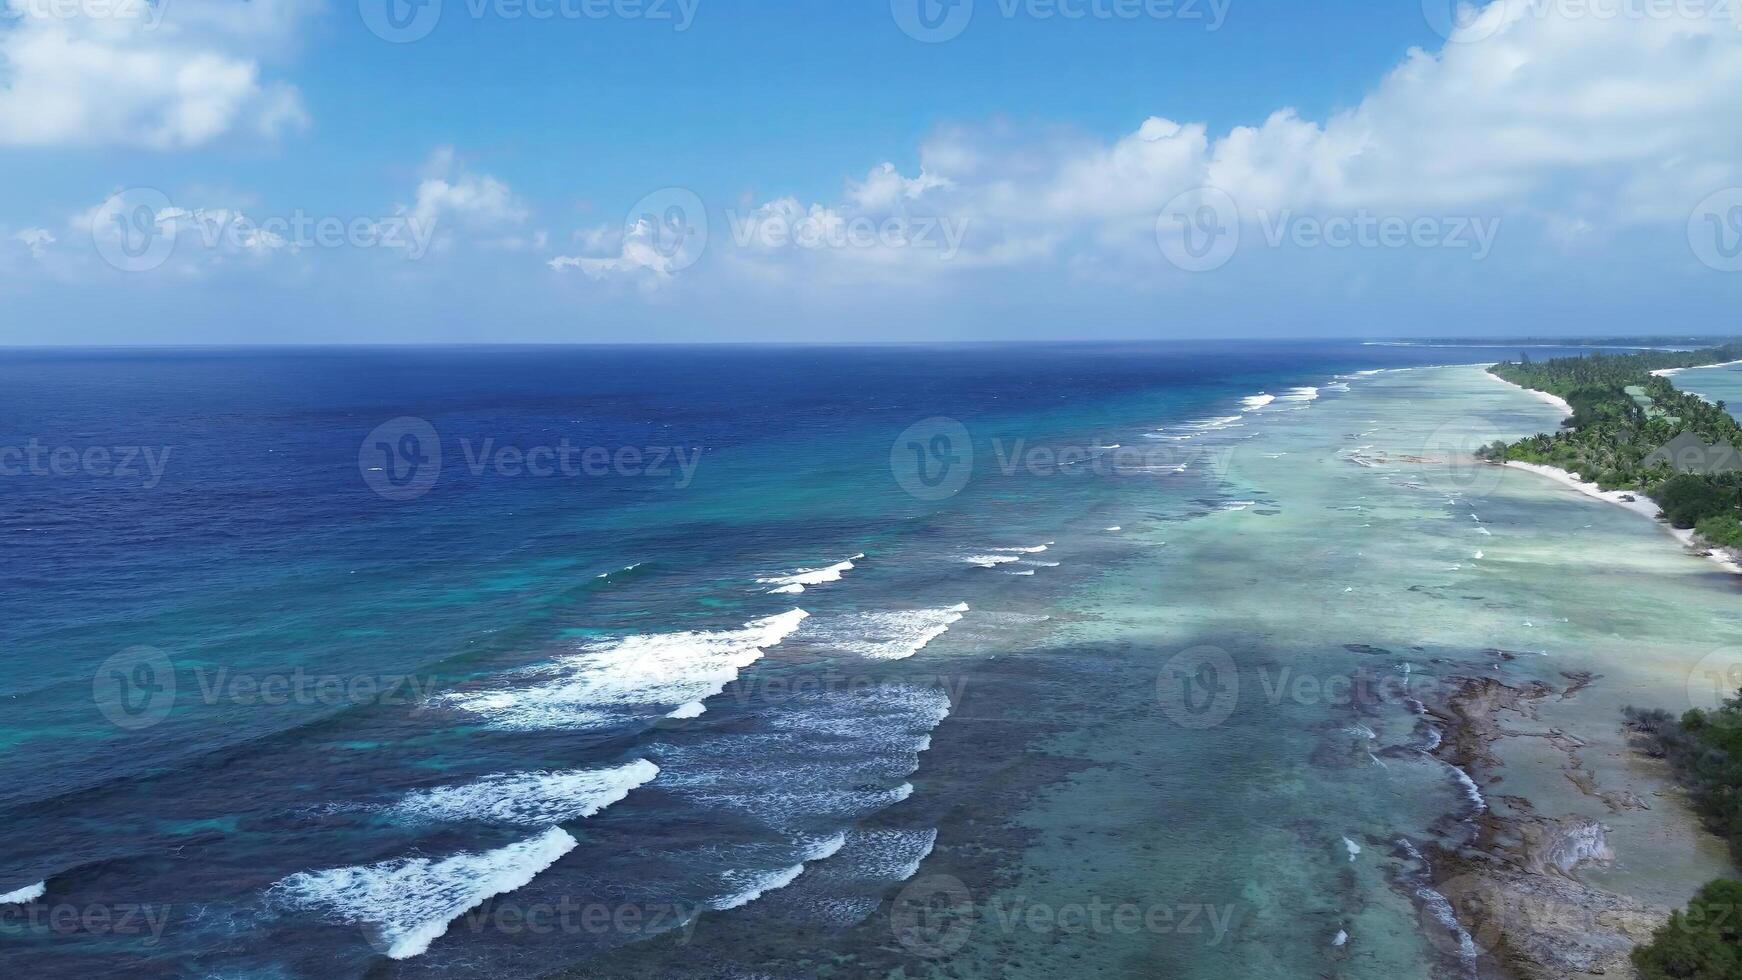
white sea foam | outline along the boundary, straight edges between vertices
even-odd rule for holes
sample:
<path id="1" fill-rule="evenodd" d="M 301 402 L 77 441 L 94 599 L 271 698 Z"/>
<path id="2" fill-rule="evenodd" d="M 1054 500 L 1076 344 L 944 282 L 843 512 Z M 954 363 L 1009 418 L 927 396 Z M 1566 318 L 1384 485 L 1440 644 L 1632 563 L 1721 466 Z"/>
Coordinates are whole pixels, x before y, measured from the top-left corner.
<path id="1" fill-rule="evenodd" d="M 469 783 L 415 791 L 390 809 L 395 814 L 415 819 L 447 821 L 475 821 L 533 827 L 564 823 L 592 816 L 625 798 L 632 790 L 653 780 L 660 773 L 657 766 L 645 760 L 610 769 L 515 773 L 487 776 Z"/>
<path id="2" fill-rule="evenodd" d="M 783 786 L 778 780 L 736 781 L 708 776 L 693 780 L 694 786 L 672 785 L 681 792 L 686 792 L 697 804 L 714 810 L 727 809 L 750 814 L 770 827 L 787 830 L 801 829 L 818 821 L 851 822 L 907 800 L 914 793 L 911 782 L 885 788 L 845 785 L 851 777 L 883 775 L 889 760 L 871 759 L 857 765 L 830 759 L 838 764 L 783 767 L 777 772 L 792 782 Z M 797 789 L 793 783 L 822 788 Z"/>
<path id="3" fill-rule="evenodd" d="M 1462 769 L 1448 763 L 1447 768 L 1451 771 L 1463 790 L 1466 796 L 1475 808 L 1474 813 L 1481 813 L 1487 809 L 1486 802 L 1475 781 Z"/>
<path id="4" fill-rule="evenodd" d="M 777 830 L 797 833 L 816 826 L 820 820 L 846 824 L 907 799 L 914 789 L 906 779 L 920 767 L 920 755 L 929 745 L 929 734 L 950 712 L 949 696 L 938 688 L 891 685 L 853 693 L 831 692 L 787 699 L 768 719 L 767 729 L 651 747 L 662 766 L 659 786 L 686 798 L 697 807 L 740 811 Z"/>
<path id="5" fill-rule="evenodd" d="M 738 676 L 739 671 L 762 657 L 765 649 L 778 644 L 798 628 L 809 613 L 798 609 L 748 623 L 740 630 L 635 635 L 587 646 L 583 651 L 533 672 L 543 682 L 505 689 L 448 694 L 444 701 L 487 718 L 494 727 L 515 730 L 591 728 L 622 721 L 626 713 L 660 713 L 717 695 Z"/>
<path id="6" fill-rule="evenodd" d="M 1121 526 L 1112 526 L 1104 529 L 1107 533 L 1118 533 L 1123 530 Z"/>
<path id="7" fill-rule="evenodd" d="M 1362 849 L 1360 845 L 1347 837 L 1343 837 L 1342 842 L 1345 848 L 1349 861 L 1353 862 L 1362 851 Z"/>
<path id="8" fill-rule="evenodd" d="M 718 910 L 727 910 L 747 905 L 769 892 L 783 888 L 795 881 L 804 872 L 804 865 L 800 863 L 784 869 L 750 875 L 735 873 L 728 883 L 735 884 L 748 880 L 738 890 L 713 900 L 709 905 Z"/>
<path id="9" fill-rule="evenodd" d="M 1266 393 L 1247 397 L 1242 399 L 1242 403 L 1247 411 L 1254 411 L 1262 408 L 1276 401 L 1276 396 Z"/>
<path id="10" fill-rule="evenodd" d="M 986 568 L 991 568 L 1001 564 L 1015 562 L 1020 560 L 1020 554 L 988 554 L 963 556 L 961 560 L 965 562 Z"/>
<path id="11" fill-rule="evenodd" d="M 933 828 L 924 830 L 878 830 L 856 831 L 851 834 L 849 855 L 852 860 L 852 874 L 857 879 L 896 883 L 912 878 L 935 847 L 938 831 Z"/>
<path id="12" fill-rule="evenodd" d="M 737 890 L 708 903 L 716 910 L 726 910 L 744 906 L 760 898 L 769 892 L 788 886 L 804 872 L 807 863 L 824 860 L 832 856 L 844 846 L 846 839 L 845 834 L 838 834 L 810 847 L 800 864 L 777 870 L 757 872 L 728 872 L 726 876 L 728 884 L 738 886 Z"/>
<path id="13" fill-rule="evenodd" d="M 1443 742 L 1443 732 L 1436 726 L 1429 725 L 1426 729 L 1424 743 L 1421 750 L 1430 753 L 1436 751 Z"/>
<path id="14" fill-rule="evenodd" d="M 5 894 L 0 894 L 0 905 L 15 904 L 24 904 L 36 901 L 46 893 L 46 882 L 39 882 L 33 885 L 27 886 Z"/>
<path id="15" fill-rule="evenodd" d="M 1241 425 L 1242 421 L 1240 416 L 1225 416 L 1184 423 L 1180 428 L 1197 431 L 1214 431 L 1232 427 L 1237 427 Z"/>
<path id="16" fill-rule="evenodd" d="M 913 656 L 963 618 L 970 610 L 966 603 L 947 607 L 891 612 L 863 613 L 830 620 L 825 626 L 830 644 L 869 658 L 883 660 L 900 660 Z"/>
<path id="17" fill-rule="evenodd" d="M 1036 554 L 1045 552 L 1054 542 L 1049 542 L 1041 545 L 1022 547 L 1002 547 L 987 549 L 993 552 L 1023 554 Z"/>
<path id="18" fill-rule="evenodd" d="M 620 574 L 629 572 L 641 567 L 643 563 L 638 562 L 624 567 L 614 572 L 601 573 L 595 577 L 599 579 L 607 579 L 616 574 Z"/>
<path id="19" fill-rule="evenodd" d="M 756 579 L 758 583 L 776 586 L 770 593 L 791 594 L 803 593 L 807 587 L 840 581 L 846 572 L 856 568 L 855 561 L 864 559 L 866 555 L 862 553 L 824 568 L 812 569 L 799 569 L 789 575 Z"/>
<path id="20" fill-rule="evenodd" d="M 1419 885 L 1416 889 L 1416 897 L 1440 925 L 1456 938 L 1458 946 L 1458 955 L 1460 962 L 1473 971 L 1479 955 L 1477 946 L 1468 931 L 1463 928 L 1450 901 L 1441 893 L 1426 885 Z"/>
<path id="21" fill-rule="evenodd" d="M 824 860 L 839 852 L 846 842 L 845 834 L 841 833 L 821 841 L 812 846 L 804 858 L 805 863 Z"/>
<path id="22" fill-rule="evenodd" d="M 666 715 L 668 719 L 680 720 L 696 718 L 706 712 L 706 705 L 698 700 L 681 705 Z"/>
<path id="23" fill-rule="evenodd" d="M 1256 501 L 1231 501 L 1222 503 L 1218 509 L 1225 512 L 1238 512 L 1246 510 L 1256 505 Z"/>
<path id="24" fill-rule="evenodd" d="M 1277 400 L 1286 403 L 1292 403 L 1303 404 L 1317 400 L 1320 396 L 1320 389 L 1312 386 L 1303 386 L 1290 389 L 1286 394 L 1279 396 Z"/>
<path id="25" fill-rule="evenodd" d="M 1406 856 L 1422 866 L 1420 871 L 1411 872 L 1416 881 L 1415 897 L 1443 929 L 1457 939 L 1458 957 L 1468 976 L 1474 977 L 1479 954 L 1477 946 L 1470 934 L 1462 926 L 1450 901 L 1429 884 L 1432 868 L 1412 842 L 1405 838 L 1399 838 L 1396 843 Z"/>
<path id="26" fill-rule="evenodd" d="M 485 853 L 464 853 L 440 860 L 409 858 L 373 865 L 294 874 L 274 884 L 268 894 L 277 901 L 322 912 L 341 922 L 366 926 L 374 942 L 392 959 L 402 960 L 424 953 L 434 940 L 445 934 L 451 921 L 490 898 L 521 888 L 578 844 L 574 838 L 560 828 L 551 828 L 540 836 Z"/>

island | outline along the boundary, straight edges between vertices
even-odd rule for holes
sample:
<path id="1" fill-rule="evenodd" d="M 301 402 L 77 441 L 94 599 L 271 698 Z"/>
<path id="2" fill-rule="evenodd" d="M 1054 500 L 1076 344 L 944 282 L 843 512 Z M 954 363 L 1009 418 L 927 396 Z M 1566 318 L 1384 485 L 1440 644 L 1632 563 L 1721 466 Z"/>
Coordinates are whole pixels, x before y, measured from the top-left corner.
<path id="1" fill-rule="evenodd" d="M 1678 390 L 1669 379 L 1677 370 L 1742 362 L 1742 344 L 1687 351 L 1661 351 L 1504 362 L 1488 369 L 1499 379 L 1563 401 L 1570 414 L 1558 432 L 1489 445 L 1479 454 L 1491 462 L 1537 470 L 1613 501 L 1654 510 L 1684 540 L 1739 571 L 1732 549 L 1742 545 L 1742 429 L 1725 406 Z M 1728 842 L 1733 856 L 1742 864 L 1742 696 L 1741 692 L 1715 711 L 1690 710 L 1678 716 L 1659 708 L 1627 708 L 1627 722 L 1645 753 L 1668 762 L 1705 826 Z M 1632 964 L 1644 980 L 1718 980 L 1742 976 L 1742 881 L 1714 880 L 1631 953 Z"/>
<path id="2" fill-rule="evenodd" d="M 1653 502 L 1671 527 L 1692 533 L 1684 539 L 1710 550 L 1742 547 L 1742 429 L 1721 401 L 1715 404 L 1675 388 L 1668 376 L 1676 370 L 1742 361 L 1742 344 L 1684 352 L 1653 351 L 1622 355 L 1596 355 L 1532 362 L 1528 358 L 1494 365 L 1489 372 L 1505 381 L 1564 400 L 1571 414 L 1558 432 L 1533 436 L 1513 443 L 1497 442 L 1481 451 L 1486 460 L 1553 469 L 1608 494 L 1638 494 Z"/>

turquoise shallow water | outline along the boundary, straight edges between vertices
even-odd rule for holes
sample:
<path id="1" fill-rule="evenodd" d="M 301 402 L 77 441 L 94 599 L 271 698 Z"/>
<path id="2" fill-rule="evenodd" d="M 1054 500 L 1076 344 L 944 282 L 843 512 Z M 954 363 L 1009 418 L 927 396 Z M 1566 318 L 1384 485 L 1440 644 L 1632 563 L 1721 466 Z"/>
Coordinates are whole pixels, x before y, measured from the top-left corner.
<path id="1" fill-rule="evenodd" d="M 1676 372 L 1669 377 L 1678 388 L 1701 396 L 1713 402 L 1725 401 L 1733 414 L 1742 408 L 1742 364 L 1718 367 L 1693 369 Z"/>
<path id="2" fill-rule="evenodd" d="M 690 974 L 694 960 L 795 974 L 951 976 L 1472 977 L 1492 971 L 1485 947 L 1467 948 L 1422 890 L 1439 882 L 1422 852 L 1465 842 L 1478 797 L 1453 769 L 1420 751 L 1438 738 L 1414 701 L 1436 702 L 1461 675 L 1570 686 L 1570 675 L 1598 675 L 1577 697 L 1543 707 L 1543 725 L 1582 737 L 1581 763 L 1604 791 L 1646 798 L 1646 808 L 1619 813 L 1576 789 L 1557 759 L 1509 744 L 1502 752 L 1506 793 L 1530 797 L 1548 816 L 1593 818 L 1608 826 L 1614 866 L 1581 871 L 1587 880 L 1659 903 L 1681 903 L 1703 882 L 1729 872 L 1727 858 L 1623 746 L 1622 705 L 1689 706 L 1716 650 L 1737 644 L 1737 582 L 1638 516 L 1527 473 L 1473 465 L 1467 451 L 1494 439 L 1553 427 L 1554 409 L 1469 367 L 1363 375 L 1301 409 L 1258 413 L 1220 464 L 1228 503 L 1213 514 L 1182 522 L 1136 507 L 1106 514 L 1126 547 L 1064 604 L 1070 608 L 993 664 L 963 636 L 928 647 L 930 661 L 959 676 L 967 697 L 937 732 L 915 798 L 974 800 L 925 808 L 941 822 L 936 850 L 900 896 L 849 938 L 825 938 L 764 919 L 755 933 L 702 927 L 691 944 L 606 964 L 634 975 Z"/>
<path id="3" fill-rule="evenodd" d="M 1060 740 L 1094 764 L 1023 819 L 1040 832 L 1039 858 L 1008 890 L 1145 892 L 1166 905 L 1233 908 L 1235 925 L 1227 940 L 1157 937 L 1144 944 L 1095 945 L 1108 972 L 1139 959 L 1166 965 L 1172 975 L 1270 977 L 1463 975 L 1468 968 L 1411 887 L 1418 865 L 1398 841 L 1455 843 L 1465 829 L 1446 818 L 1471 812 L 1470 792 L 1443 764 L 1409 750 L 1422 744 L 1423 726 L 1407 699 L 1441 699 L 1453 674 L 1567 685 L 1570 672 L 1602 675 L 1578 700 L 1546 708 L 1544 716 L 1589 740 L 1585 759 L 1608 788 L 1652 790 L 1621 745 L 1620 708 L 1627 703 L 1684 709 L 1715 652 L 1736 644 L 1737 579 L 1688 554 L 1652 523 L 1529 474 L 1467 465 L 1466 451 L 1495 438 L 1552 427 L 1558 413 L 1472 369 L 1433 369 L 1368 377 L 1347 396 L 1277 420 L 1229 461 L 1228 480 L 1279 513 L 1249 509 L 1187 526 L 1147 528 L 1145 569 L 1102 592 L 1097 618 L 1078 627 L 1082 637 L 1145 637 L 1166 687 L 1177 650 L 1226 657 L 1238 668 L 1226 721 L 1205 729 L 1168 708 Z M 1609 825 L 1617 864 L 1588 878 L 1662 902 L 1682 902 L 1701 882 L 1729 872 L 1725 855 L 1665 799 L 1646 812 L 1617 813 L 1576 792 L 1552 760 L 1507 755 L 1504 792 L 1530 797 L 1550 816 L 1586 815 Z M 1081 962 L 1081 950 L 1040 944 L 1034 977 Z M 1118 845 L 1120 867 L 1082 847 L 1086 831 Z M 1519 659 L 1496 667 L 1493 650 L 1511 651 Z"/>
<path id="4" fill-rule="evenodd" d="M 1095 976 L 1465 976 L 1472 969 L 1420 893 L 1431 872 L 1410 851 L 1459 840 L 1475 802 L 1457 774 L 1420 751 L 1434 736 L 1416 707 L 1473 670 L 1517 680 L 1588 670 L 1605 676 L 1578 699 L 1549 709 L 1594 740 L 1591 764 L 1604 778 L 1629 779 L 1616 722 L 1623 702 L 1675 705 L 1733 634 L 1734 581 L 1634 515 L 1528 474 L 1472 465 L 1475 445 L 1553 426 L 1551 408 L 1468 367 L 1362 373 L 1461 353 L 1331 347 L 1282 351 L 760 352 L 723 371 L 717 353 L 666 362 L 658 399 L 623 366 L 524 354 L 435 375 L 372 356 L 311 362 L 296 385 L 261 365 L 175 363 L 178 385 L 255 371 L 259 416 L 223 416 L 224 387 L 196 406 L 155 390 L 121 422 L 41 417 L 31 424 L 206 449 L 149 496 L 100 485 L 35 484 L 4 527 L 32 561 L 9 570 L 9 640 L 38 666 L 7 675 L 4 891 L 45 881 L 47 908 L 143 904 L 165 911 L 161 936 L 25 928 L 0 956 L 38 975 L 379 976 Z M 632 446 L 665 442 L 714 451 L 693 486 L 636 478 L 545 482 L 445 474 L 429 498 L 405 507 L 368 491 L 356 448 L 384 417 L 426 411 L 437 429 L 531 444 L 571 431 Z M 1609 814 L 1618 861 L 1604 879 L 1677 901 L 1722 864 L 1671 811 Z M 218 670 L 250 675 L 301 668 L 317 675 L 416 680 L 412 698 L 277 704 L 201 693 Z M 135 730 L 102 722 L 99 663 L 139 643 L 164 652 L 177 685 L 171 711 Z M 940 415 L 969 423 L 974 473 L 953 495 L 935 441 Z M 1519 756 L 1507 775 L 1568 812 L 1585 805 L 1550 764 Z M 297 433 L 236 463 L 258 426 Z M 572 903 L 605 915 L 523 925 Z"/>

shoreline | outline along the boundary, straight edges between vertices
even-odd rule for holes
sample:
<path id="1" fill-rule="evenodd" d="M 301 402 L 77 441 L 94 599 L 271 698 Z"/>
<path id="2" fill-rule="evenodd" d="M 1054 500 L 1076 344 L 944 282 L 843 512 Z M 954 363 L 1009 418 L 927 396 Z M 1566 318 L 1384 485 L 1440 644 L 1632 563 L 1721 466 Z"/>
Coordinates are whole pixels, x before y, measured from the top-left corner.
<path id="1" fill-rule="evenodd" d="M 1742 365 L 1742 360 L 1734 360 L 1725 362 L 1681 368 L 1672 368 L 1662 369 L 1650 372 L 1653 376 L 1663 378 L 1671 377 L 1684 371 L 1735 366 Z"/>
<path id="2" fill-rule="evenodd" d="M 1445 728 L 1445 739 L 1432 755 L 1462 772 L 1478 786 L 1485 805 L 1462 820 L 1470 836 L 1462 843 L 1442 843 L 1432 847 L 1432 888 L 1447 901 L 1475 952 L 1490 959 L 1507 976 L 1521 978 L 1637 977 L 1629 954 L 1668 919 L 1672 910 L 1581 880 L 1578 869 L 1592 865 L 1610 868 L 1617 860 L 1607 841 L 1611 828 L 1588 815 L 1543 813 L 1539 802 L 1507 792 L 1500 753 L 1512 740 L 1542 740 L 1538 710 L 1552 699 L 1570 700 L 1600 677 L 1573 673 L 1564 689 L 1539 681 L 1512 684 L 1492 677 L 1459 677 L 1445 703 L 1428 707 L 1428 715 Z M 1631 793 L 1603 790 L 1580 756 L 1590 743 L 1571 732 L 1551 728 L 1548 741 L 1563 757 L 1559 767 L 1581 794 L 1610 810 L 1650 808 Z"/>
<path id="3" fill-rule="evenodd" d="M 1576 473 L 1550 466 L 1520 461 L 1508 461 L 1500 465 L 1529 472 L 1555 481 L 1586 496 L 1616 505 L 1650 519 L 1660 528 L 1697 555 L 1717 564 L 1731 574 L 1742 575 L 1742 560 L 1724 549 L 1702 545 L 1693 530 L 1673 527 L 1662 519 L 1662 510 L 1653 502 L 1634 491 L 1604 491 L 1597 484 L 1584 481 Z"/>
<path id="4" fill-rule="evenodd" d="M 1472 780 L 1484 804 L 1473 812 L 1445 818 L 1455 832 L 1431 850 L 1434 889 L 1444 897 L 1469 941 L 1501 974 L 1521 980 L 1639 977 L 1630 956 L 1675 911 L 1660 894 L 1653 901 L 1601 874 L 1593 881 L 1581 868 L 1613 869 L 1619 862 L 1610 840 L 1638 812 L 1665 807 L 1651 818 L 1659 826 L 1687 823 L 1707 834 L 1672 773 L 1650 764 L 1629 772 L 1627 768 L 1649 761 L 1632 737 L 1624 737 L 1623 759 L 1601 757 L 1594 749 L 1623 725 L 1622 720 L 1565 705 L 1603 680 L 1603 673 L 1561 673 L 1559 677 L 1470 674 L 1450 678 L 1451 686 L 1441 703 L 1424 706 L 1444 736 L 1430 754 Z M 1639 492 L 1604 489 L 1570 471 L 1538 463 L 1507 461 L 1499 465 L 1536 474 L 1584 495 L 1645 516 L 1687 548 L 1734 574 L 1742 574 L 1742 561 L 1725 549 L 1703 546 L 1694 531 L 1670 527 L 1656 503 Z M 1530 785 L 1545 764 L 1576 788 L 1576 797 Z M 1565 400 L 1484 371 L 1487 375 L 1572 414 Z M 1638 825 L 1624 834 L 1629 857 L 1638 860 Z M 1496 650 L 1500 657 L 1492 669 L 1501 671 L 1514 657 Z"/>
<path id="5" fill-rule="evenodd" d="M 1560 397 L 1547 392 L 1522 386 L 1499 376 L 1486 369 L 1488 366 L 1484 365 L 1482 374 L 1510 387 L 1515 388 L 1559 409 L 1569 416 L 1574 415 L 1574 409 L 1569 403 Z"/>
<path id="6" fill-rule="evenodd" d="M 1506 461 L 1500 465 L 1528 471 L 1556 481 L 1587 496 L 1621 506 L 1647 517 L 1693 552 L 1717 564 L 1731 574 L 1742 575 L 1742 556 L 1724 548 L 1702 544 L 1692 529 L 1675 528 L 1662 519 L 1662 511 L 1653 501 L 1636 491 L 1603 491 L 1599 485 L 1582 480 L 1578 474 L 1557 467 L 1521 461 Z M 1485 375 L 1556 406 L 1571 415 L 1573 410 L 1569 403 L 1557 396 L 1510 381 L 1486 369 Z M 1653 377 L 1667 378 L 1685 371 L 1742 365 L 1742 359 L 1716 363 L 1655 370 L 1650 372 Z M 1697 393 L 1688 393 L 1710 404 L 1710 400 Z"/>

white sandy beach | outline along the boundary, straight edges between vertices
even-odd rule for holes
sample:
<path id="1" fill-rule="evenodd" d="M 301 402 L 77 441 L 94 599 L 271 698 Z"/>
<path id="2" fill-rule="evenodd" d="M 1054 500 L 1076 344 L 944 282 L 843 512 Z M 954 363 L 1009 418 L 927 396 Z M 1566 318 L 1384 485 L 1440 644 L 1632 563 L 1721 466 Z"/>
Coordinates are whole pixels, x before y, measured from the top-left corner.
<path id="1" fill-rule="evenodd" d="M 1654 377 L 1669 377 L 1687 370 L 1728 367 L 1742 364 L 1742 361 L 1731 361 L 1708 365 L 1700 365 L 1689 368 L 1676 368 L 1662 369 L 1651 372 Z"/>
<path id="2" fill-rule="evenodd" d="M 1519 461 L 1508 461 L 1506 467 L 1525 470 L 1552 479 L 1588 496 L 1620 506 L 1651 519 L 1661 528 L 1689 548 L 1699 552 L 1734 574 L 1742 574 L 1742 563 L 1733 555 L 1722 549 L 1705 550 L 1696 544 L 1693 531 L 1674 527 L 1662 519 L 1661 509 L 1649 499 L 1640 494 L 1627 491 L 1604 491 L 1596 484 L 1581 480 L 1578 475 L 1555 467 Z"/>
<path id="3" fill-rule="evenodd" d="M 1742 562 L 1732 553 L 1724 549 L 1704 549 L 1696 543 L 1693 531 L 1674 527 L 1662 520 L 1662 513 L 1655 503 L 1642 495 L 1625 491 L 1604 491 L 1598 485 L 1581 480 L 1578 475 L 1565 470 L 1540 464 L 1512 461 L 1505 466 L 1526 470 L 1547 477 L 1589 496 L 1619 505 L 1649 518 L 1687 547 L 1696 551 L 1733 573 L 1742 575 Z M 1560 397 L 1514 384 L 1485 371 L 1488 376 L 1556 405 L 1571 414 L 1572 407 Z M 1656 377 L 1668 377 L 1691 368 L 1672 368 L 1651 372 Z M 1703 368 L 1725 367 L 1742 364 L 1742 360 L 1697 366 Z"/>
<path id="4" fill-rule="evenodd" d="M 1574 411 L 1570 403 L 1559 397 L 1550 393 L 1515 384 L 1490 372 L 1484 367 L 1482 374 L 1510 387 L 1516 388 L 1542 401 L 1555 406 L 1570 416 Z"/>

